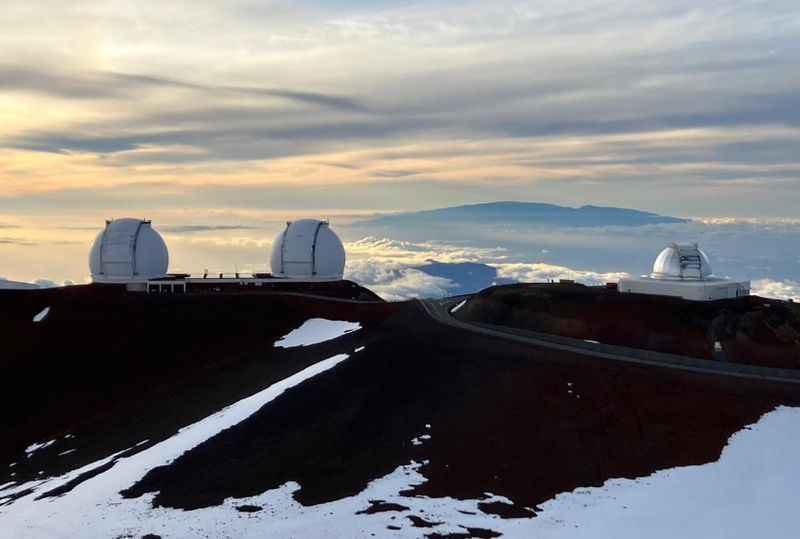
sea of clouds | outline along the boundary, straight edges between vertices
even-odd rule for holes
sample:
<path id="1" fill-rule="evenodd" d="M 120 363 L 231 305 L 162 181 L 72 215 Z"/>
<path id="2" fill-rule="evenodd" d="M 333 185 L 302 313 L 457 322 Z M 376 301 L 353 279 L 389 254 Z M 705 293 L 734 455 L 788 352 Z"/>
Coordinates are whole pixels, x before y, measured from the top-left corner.
<path id="1" fill-rule="evenodd" d="M 458 265 L 466 263 L 482 264 L 494 269 L 498 279 L 484 283 L 489 286 L 497 282 L 520 281 L 545 281 L 563 279 L 571 279 L 588 284 L 599 284 L 616 280 L 628 274 L 621 272 L 603 273 L 538 262 L 533 263 L 507 262 L 509 255 L 504 248 L 484 248 L 433 242 L 418 243 L 381 238 L 369 237 L 347 244 L 347 251 L 355 256 L 347 264 L 346 277 L 369 288 L 388 300 L 399 300 L 422 297 L 439 297 L 448 295 L 460 285 L 458 277 L 450 279 L 428 273 L 423 268 L 434 262 L 454 265 L 454 273 L 458 274 Z M 473 267 L 466 267 L 464 271 L 463 279 L 469 278 L 467 272 L 474 271 Z"/>

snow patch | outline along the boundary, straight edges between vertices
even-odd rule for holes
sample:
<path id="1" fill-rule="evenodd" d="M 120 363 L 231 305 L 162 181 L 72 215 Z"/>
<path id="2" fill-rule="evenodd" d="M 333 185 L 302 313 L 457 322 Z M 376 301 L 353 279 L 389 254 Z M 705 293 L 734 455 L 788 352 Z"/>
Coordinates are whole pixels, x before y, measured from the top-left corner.
<path id="1" fill-rule="evenodd" d="M 98 461 L 86 465 L 80 468 L 71 471 L 57 478 L 49 478 L 29 481 L 18 485 L 11 491 L 7 493 L 10 497 L 29 490 L 32 492 L 26 498 L 33 498 L 41 487 L 48 486 L 52 483 L 54 483 L 53 489 L 67 484 L 70 481 L 86 473 L 106 465 L 120 455 L 132 448 L 126 448 Z M 0 520 L 3 514 L 2 509 L 0 509 Z M 20 501 L 25 500 L 26 496 L 20 499 Z"/>
<path id="2" fill-rule="evenodd" d="M 467 300 L 465 299 L 452 308 L 450 312 L 451 314 L 456 312 L 462 308 L 467 302 Z"/>
<path id="3" fill-rule="evenodd" d="M 431 435 L 427 434 L 413 438 L 411 441 L 413 445 L 417 446 L 421 445 L 426 441 L 431 439 Z"/>
<path id="4" fill-rule="evenodd" d="M 579 488 L 540 505 L 542 510 L 536 519 L 536 537 L 561 539 L 597 537 L 636 538 L 646 535 L 650 539 L 673 539 L 677 537 L 736 538 L 769 537 L 773 539 L 795 537 L 797 532 L 796 499 L 796 486 L 800 480 L 800 468 L 796 456 L 800 450 L 800 408 L 779 407 L 761 418 L 757 423 L 734 434 L 723 451 L 719 461 L 703 465 L 662 470 L 646 478 L 609 480 L 600 488 Z"/>
<path id="5" fill-rule="evenodd" d="M 289 348 L 299 346 L 307 346 L 334 339 L 346 334 L 361 329 L 361 324 L 344 321 L 336 321 L 318 318 L 308 320 L 300 327 L 292 331 L 277 341 L 274 346 L 277 348 Z"/>
<path id="6" fill-rule="evenodd" d="M 38 323 L 44 321 L 48 316 L 50 312 L 50 307 L 48 306 L 41 311 L 33 317 L 33 321 L 34 323 Z"/>
<path id="7" fill-rule="evenodd" d="M 427 481 L 419 472 L 421 464 L 413 461 L 372 482 L 359 495 L 305 508 L 291 497 L 301 487 L 294 481 L 252 497 L 226 499 L 221 505 L 190 511 L 151 507 L 153 493 L 129 501 L 117 495 L 150 469 L 170 461 L 215 433 L 241 420 L 288 389 L 346 359 L 337 355 L 187 428 L 179 434 L 136 455 L 119 460 L 112 469 L 85 482 L 64 496 L 36 502 L 30 495 L 0 509 L 0 528 L 12 536 L 43 537 L 79 535 L 90 539 L 154 533 L 167 537 L 218 537 L 257 538 L 320 537 L 343 538 L 388 536 L 387 525 L 401 527 L 391 534 L 396 537 L 423 537 L 429 534 L 464 534 L 468 528 L 490 529 L 508 538 L 572 539 L 600 537 L 673 539 L 677 537 L 720 539 L 761 536 L 775 539 L 796 537 L 796 485 L 800 477 L 796 456 L 800 450 L 800 408 L 780 407 L 731 437 L 718 462 L 661 471 L 637 480 L 611 479 L 599 488 L 579 488 L 542 504 L 536 519 L 503 519 L 481 512 L 479 502 L 513 502 L 487 491 L 488 500 L 458 500 L 451 498 L 408 497 L 398 494 Z M 370 506 L 370 499 L 406 506 L 409 510 L 358 514 Z M 414 528 L 406 517 L 415 515 L 435 524 L 432 528 Z M 245 504 L 260 507 L 261 511 L 244 514 L 235 509 Z"/>
<path id="8" fill-rule="evenodd" d="M 29 445 L 25 450 L 26 455 L 29 459 L 35 452 L 46 448 L 55 443 L 56 441 L 55 439 L 40 443 L 36 443 Z"/>
<path id="9" fill-rule="evenodd" d="M 124 500 L 119 493 L 134 484 L 153 468 L 171 463 L 184 453 L 226 429 L 236 425 L 291 388 L 337 365 L 348 358 L 349 354 L 340 354 L 314 364 L 250 397 L 241 400 L 197 422 L 179 430 L 178 434 L 129 457 L 119 458 L 129 448 L 56 478 L 31 481 L 17 486 L 8 496 L 32 489 L 32 492 L 0 508 L 0 529 L 14 531 L 10 536 L 41 537 L 117 537 L 128 532 L 117 532 L 122 525 L 130 526 L 137 522 L 156 522 L 159 529 L 164 521 L 169 521 L 168 514 L 185 512 L 151 508 L 149 503 L 154 495 L 144 496 L 135 500 Z M 57 488 L 86 473 L 111 462 L 116 461 L 112 468 L 80 484 L 67 494 L 45 500 L 36 500 L 40 487 Z M 195 532 L 176 536 L 197 536 Z M 133 447 L 147 443 L 145 439 Z M 186 512 L 192 516 L 197 512 Z"/>

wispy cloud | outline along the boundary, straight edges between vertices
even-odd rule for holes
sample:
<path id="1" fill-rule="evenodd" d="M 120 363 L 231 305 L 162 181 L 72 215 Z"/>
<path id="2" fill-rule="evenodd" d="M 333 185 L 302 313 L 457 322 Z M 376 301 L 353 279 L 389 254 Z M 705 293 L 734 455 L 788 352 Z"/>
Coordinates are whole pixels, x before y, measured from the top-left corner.
<path id="1" fill-rule="evenodd" d="M 34 246 L 38 244 L 32 241 L 16 238 L 0 237 L 0 244 L 4 245 L 27 246 L 25 247 Z"/>
<path id="2" fill-rule="evenodd" d="M 23 198 L 53 192 L 63 205 L 116 207 L 130 203 L 215 208 L 218 194 L 232 208 L 277 207 L 295 191 L 311 188 L 318 207 L 342 207 L 341 198 L 360 200 L 355 208 L 430 207 L 491 199 L 535 199 L 572 204 L 592 203 L 633 207 L 674 214 L 791 216 L 800 202 L 800 96 L 795 70 L 800 16 L 793 0 L 767 2 L 663 0 L 649 2 L 598 0 L 530 2 L 519 0 L 393 3 L 232 2 L 139 2 L 133 7 L 88 0 L 65 4 L 48 0 L 31 4 L 11 2 L 0 21 L 0 181 L 4 200 L 17 197 L 19 206 L 36 207 Z M 70 200 L 69 191 L 84 189 L 80 202 Z M 152 183 L 172 196 L 158 197 Z M 126 198 L 113 196 L 125 184 Z"/>
<path id="3" fill-rule="evenodd" d="M 317 92 L 282 88 L 270 88 L 228 85 L 212 85 L 172 79 L 158 76 L 116 72 L 92 71 L 65 72 L 52 69 L 46 71 L 39 68 L 16 65 L 0 65 L 0 91 L 11 92 L 33 92 L 66 99 L 96 99 L 101 98 L 131 101 L 142 98 L 144 93 L 162 89 L 173 90 L 185 90 L 207 98 L 222 97 L 278 98 L 287 101 L 327 108 L 354 111 L 367 111 L 367 106 L 354 98 Z"/>
<path id="4" fill-rule="evenodd" d="M 260 227 L 242 225 L 162 225 L 158 227 L 159 230 L 168 234 L 191 234 L 209 232 L 244 231 L 256 230 Z"/>

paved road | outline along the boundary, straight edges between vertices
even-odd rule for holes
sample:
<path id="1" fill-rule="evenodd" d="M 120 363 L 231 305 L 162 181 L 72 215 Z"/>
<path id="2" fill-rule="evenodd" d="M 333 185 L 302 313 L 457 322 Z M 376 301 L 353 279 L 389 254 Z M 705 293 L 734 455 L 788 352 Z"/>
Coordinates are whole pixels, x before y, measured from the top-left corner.
<path id="1" fill-rule="evenodd" d="M 663 368 L 791 384 L 800 384 L 800 371 L 712 361 L 703 359 L 593 342 L 577 339 L 539 333 L 513 328 L 488 324 L 470 323 L 458 320 L 450 314 L 450 310 L 469 296 L 461 296 L 442 300 L 419 300 L 429 316 L 438 322 L 455 328 L 488 336 L 536 346 L 584 355 L 593 360 L 609 360 Z"/>

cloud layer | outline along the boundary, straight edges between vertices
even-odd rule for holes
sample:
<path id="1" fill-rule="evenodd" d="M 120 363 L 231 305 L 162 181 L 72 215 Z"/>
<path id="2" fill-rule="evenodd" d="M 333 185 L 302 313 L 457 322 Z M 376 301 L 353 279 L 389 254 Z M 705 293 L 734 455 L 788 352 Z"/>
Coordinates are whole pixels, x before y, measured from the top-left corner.
<path id="1" fill-rule="evenodd" d="M 496 270 L 497 281 L 507 282 L 511 281 L 544 282 L 551 280 L 570 279 L 587 284 L 600 284 L 617 280 L 627 273 L 600 273 L 544 263 L 505 263 L 505 249 L 492 249 L 430 242 L 418 243 L 380 238 L 365 238 L 347 245 L 348 253 L 354 253 L 357 258 L 348 262 L 346 277 L 365 285 L 386 299 L 394 301 L 422 297 L 440 297 L 454 294 L 457 288 L 470 279 L 470 268 L 464 268 L 463 276 L 449 279 L 427 273 L 423 267 L 433 261 L 448 264 L 457 264 L 467 262 L 484 264 Z M 494 283 L 486 282 L 481 288 Z"/>
<path id="2" fill-rule="evenodd" d="M 596 203 L 635 207 L 679 215 L 791 216 L 799 201 L 800 91 L 795 73 L 800 15 L 794 1 L 711 0 L 700 5 L 689 0 L 544 2 L 500 1 L 329 3 L 235 0 L 231 2 L 79 2 L 11 2 L 0 24 L 0 211 L 45 211 L 37 208 L 115 207 L 125 203 L 142 208 L 211 208 L 294 207 L 383 209 L 428 207 L 491 199 L 535 199 L 574 204 Z M 311 189 L 312 196 L 297 200 L 300 189 Z"/>
<path id="3" fill-rule="evenodd" d="M 777 281 L 765 278 L 753 281 L 751 290 L 753 294 L 766 297 L 788 300 L 800 301 L 800 281 L 786 279 L 788 280 Z"/>

